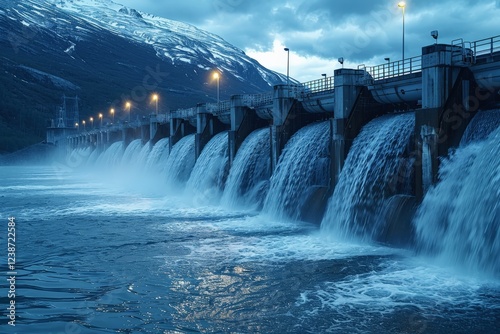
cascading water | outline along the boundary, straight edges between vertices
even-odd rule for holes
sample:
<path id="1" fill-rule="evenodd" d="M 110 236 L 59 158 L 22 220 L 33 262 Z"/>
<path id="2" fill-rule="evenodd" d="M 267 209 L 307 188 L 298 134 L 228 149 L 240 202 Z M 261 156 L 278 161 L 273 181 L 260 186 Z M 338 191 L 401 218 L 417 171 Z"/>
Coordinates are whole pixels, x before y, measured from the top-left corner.
<path id="1" fill-rule="evenodd" d="M 414 221 L 419 249 L 423 252 L 434 254 L 445 263 L 450 263 L 474 271 L 479 271 L 500 277 L 500 262 L 498 258 L 500 251 L 500 126 L 483 141 L 470 141 L 471 138 L 479 138 L 487 133 L 484 127 L 477 127 L 473 121 L 468 128 L 469 134 L 463 142 L 468 143 L 455 150 L 448 159 L 444 159 L 440 167 L 439 182 L 427 192 Z"/>
<path id="2" fill-rule="evenodd" d="M 169 138 L 162 138 L 153 146 L 148 156 L 146 163 L 146 170 L 153 170 L 162 171 L 162 166 L 164 166 L 169 155 Z"/>
<path id="3" fill-rule="evenodd" d="M 392 195 L 410 193 L 411 186 L 408 175 L 412 165 L 411 161 L 404 156 L 407 153 L 411 135 L 414 130 L 414 112 L 396 115 L 386 115 L 373 120 L 365 126 L 354 141 L 339 177 L 339 181 L 329 202 L 327 211 L 322 222 L 322 229 L 329 234 L 345 238 L 354 236 L 373 240 L 378 239 L 380 233 L 387 227 L 383 215 L 385 203 Z"/>
<path id="4" fill-rule="evenodd" d="M 138 156 L 142 148 L 142 140 L 140 139 L 135 139 L 126 148 L 122 158 L 121 163 L 124 166 L 129 166 Z"/>
<path id="5" fill-rule="evenodd" d="M 166 179 L 167 184 L 172 186 L 177 184 L 186 182 L 188 180 L 195 163 L 195 135 L 191 134 L 184 137 L 172 147 L 172 150 L 165 163 Z"/>
<path id="6" fill-rule="evenodd" d="M 287 144 L 280 157 L 275 171 L 270 180 L 270 188 L 265 201 L 263 211 L 280 218 L 302 219 L 304 214 L 305 207 L 312 197 L 319 191 L 326 188 L 328 181 L 328 175 L 329 159 L 328 155 L 329 131 L 329 122 L 322 122 L 309 125 L 299 130 L 290 140 Z"/>
<path id="7" fill-rule="evenodd" d="M 111 167 L 119 165 L 122 160 L 123 155 L 124 151 L 124 141 L 119 141 L 114 143 L 105 151 L 100 155 L 96 161 L 96 165 L 104 166 L 107 167 Z"/>
<path id="8" fill-rule="evenodd" d="M 66 158 L 66 163 L 73 168 L 84 166 L 86 162 L 87 162 L 89 158 L 95 150 L 93 152 L 91 147 L 88 147 L 84 148 L 77 148 L 71 151 L 67 159 Z"/>
<path id="9" fill-rule="evenodd" d="M 195 164 L 189 179 L 186 185 L 186 191 L 197 195 L 196 199 L 205 203 L 220 199 L 220 192 L 223 190 L 228 172 L 229 165 L 228 152 L 228 136 L 227 132 L 223 132 L 216 135 L 207 143 Z"/>
<path id="10" fill-rule="evenodd" d="M 139 153 L 137 158 L 135 157 L 134 156 L 133 164 L 137 169 L 144 170 L 146 167 L 147 162 L 152 146 L 150 141 L 148 141 L 141 149 Z"/>
<path id="11" fill-rule="evenodd" d="M 463 135 L 461 141 L 460 146 L 464 146 L 473 141 L 479 140 L 483 140 L 494 130 L 500 126 L 500 110 L 489 110 L 487 111 L 479 111 L 474 117 L 471 121 L 469 125 Z"/>
<path id="12" fill-rule="evenodd" d="M 97 147 L 96 149 L 94 149 L 88 158 L 86 162 L 87 165 L 89 166 L 93 166 L 98 158 L 100 156 L 101 152 Z"/>
<path id="13" fill-rule="evenodd" d="M 270 157 L 271 152 L 270 141 L 270 132 L 269 128 L 262 128 L 254 131 L 247 137 L 240 147 L 232 164 L 230 171 L 221 201 L 225 205 L 229 207 L 241 206 L 250 207 L 260 207 L 267 193 L 269 185 L 269 179 L 271 174 Z"/>

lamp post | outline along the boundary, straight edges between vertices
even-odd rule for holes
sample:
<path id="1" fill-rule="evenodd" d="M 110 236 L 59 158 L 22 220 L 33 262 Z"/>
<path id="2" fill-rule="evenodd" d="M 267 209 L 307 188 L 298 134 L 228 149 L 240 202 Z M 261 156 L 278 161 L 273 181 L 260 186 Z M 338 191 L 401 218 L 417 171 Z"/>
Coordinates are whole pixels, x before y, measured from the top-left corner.
<path id="1" fill-rule="evenodd" d="M 130 102 L 126 102 L 126 105 L 125 106 L 127 110 L 128 114 L 128 121 L 130 124 L 131 116 L 131 104 Z"/>
<path id="2" fill-rule="evenodd" d="M 152 98 L 153 100 L 154 102 L 155 100 L 155 112 L 157 116 L 158 114 L 158 102 L 159 98 L 158 94 L 153 94 Z"/>
<path id="3" fill-rule="evenodd" d="M 103 118 L 103 114 L 101 113 L 99 113 L 100 124 L 100 128 L 102 128 Z"/>
<path id="4" fill-rule="evenodd" d="M 285 47 L 284 50 L 285 51 L 287 52 L 287 89 L 289 85 L 289 53 L 290 55 L 289 50 L 290 52 L 289 48 Z"/>
<path id="5" fill-rule="evenodd" d="M 84 120 L 82 120 L 82 123 L 84 127 L 84 133 L 86 130 L 86 121 Z"/>
<path id="6" fill-rule="evenodd" d="M 94 121 L 93 117 L 90 117 L 91 125 L 92 130 L 94 128 L 94 124 L 93 121 Z"/>
<path id="7" fill-rule="evenodd" d="M 112 116 L 112 122 L 114 125 L 114 120 L 115 110 L 116 109 L 112 108 L 111 107 L 110 112 Z"/>
<path id="8" fill-rule="evenodd" d="M 79 131 L 79 123 L 75 123 L 75 127 L 77 130 L 78 133 Z"/>
<path id="9" fill-rule="evenodd" d="M 213 78 L 216 79 L 217 83 L 217 103 L 221 102 L 220 101 L 220 76 L 218 72 L 216 72 L 213 74 Z"/>
<path id="10" fill-rule="evenodd" d="M 405 47 L 405 10 L 406 4 L 404 1 L 400 1 L 398 4 L 398 8 L 402 8 L 403 21 L 403 25 L 402 44 L 402 58 L 404 64 L 405 55 L 404 57 Z"/>
<path id="11" fill-rule="evenodd" d="M 327 88 L 327 79 L 326 81 L 327 77 L 327 74 L 326 73 L 322 73 L 324 74 L 320 74 L 324 77 L 324 90 L 328 89 Z"/>

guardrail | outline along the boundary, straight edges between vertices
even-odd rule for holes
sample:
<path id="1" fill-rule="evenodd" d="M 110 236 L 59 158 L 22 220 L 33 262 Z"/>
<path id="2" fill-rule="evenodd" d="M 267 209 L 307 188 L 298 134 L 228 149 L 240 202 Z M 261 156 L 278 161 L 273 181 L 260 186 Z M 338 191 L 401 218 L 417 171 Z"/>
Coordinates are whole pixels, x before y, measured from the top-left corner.
<path id="1" fill-rule="evenodd" d="M 196 107 L 192 107 L 192 108 L 183 109 L 179 109 L 172 112 L 171 115 L 172 117 L 177 118 L 189 119 L 196 116 L 197 112 L 197 108 Z"/>
<path id="2" fill-rule="evenodd" d="M 224 100 L 226 101 L 221 101 L 217 103 L 206 103 L 206 110 L 217 116 L 218 115 L 226 113 L 230 111 L 231 104 L 231 100 Z"/>
<path id="3" fill-rule="evenodd" d="M 471 44 L 471 48 L 473 52 L 474 56 L 474 60 L 477 56 L 486 55 L 492 56 L 494 54 L 492 53 L 500 52 L 500 35 L 496 36 L 492 37 L 472 42 Z"/>
<path id="4" fill-rule="evenodd" d="M 375 80 L 379 80 L 402 76 L 414 73 L 421 72 L 422 68 L 422 56 L 416 56 L 414 57 L 379 65 L 366 67 L 365 65 L 359 65 L 357 69 L 363 69 L 371 75 L 371 79 Z"/>
<path id="5" fill-rule="evenodd" d="M 304 93 L 313 93 L 326 92 L 333 91 L 334 89 L 334 78 L 333 76 L 331 77 L 327 77 L 307 82 L 300 84 L 302 85 L 304 89 Z"/>

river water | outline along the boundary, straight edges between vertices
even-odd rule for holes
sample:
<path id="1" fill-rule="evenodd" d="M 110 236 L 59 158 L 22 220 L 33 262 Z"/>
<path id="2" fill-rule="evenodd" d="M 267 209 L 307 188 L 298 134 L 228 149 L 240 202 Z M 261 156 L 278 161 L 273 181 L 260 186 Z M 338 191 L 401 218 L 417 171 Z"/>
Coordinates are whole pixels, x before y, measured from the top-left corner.
<path id="1" fill-rule="evenodd" d="M 119 175 L 105 179 L 91 173 L 77 174 L 54 165 L 42 167 L 0 167 L 3 233 L 1 241 L 4 247 L 9 215 L 16 218 L 17 279 L 16 284 L 16 327 L 8 326 L 6 316 L 2 322 L 2 333 L 363 333 L 494 333 L 500 321 L 500 288 L 497 280 L 433 264 L 433 259 L 415 256 L 411 251 L 370 244 L 336 241 L 322 234 L 318 226 L 300 222 L 279 221 L 254 212 L 239 212 L 216 206 L 194 206 L 191 198 L 170 195 L 167 190 L 149 185 L 144 187 Z M 1 304 L 5 307 L 8 303 L 6 287 L 2 283 Z"/>
<path id="2" fill-rule="evenodd" d="M 496 333 L 500 324 L 500 234 L 499 230 L 500 204 L 500 127 L 487 126 L 490 113 L 472 129 L 463 144 L 443 160 L 439 183 L 430 189 L 411 222 L 415 233 L 413 244 L 404 248 L 390 247 L 380 242 L 380 231 L 386 228 L 381 206 L 396 195 L 410 195 L 406 138 L 413 127 L 412 114 L 381 117 L 367 125 L 354 144 L 320 225 L 300 221 L 302 208 L 307 207 L 307 196 L 327 184 L 328 152 L 327 123 L 316 123 L 299 130 L 287 145 L 272 176 L 269 163 L 269 131 L 263 128 L 250 135 L 241 147 L 231 167 L 228 162 L 227 133 L 220 133 L 206 146 L 199 159 L 194 162 L 194 135 L 186 136 L 168 151 L 168 140 L 143 144 L 136 140 L 127 145 L 119 141 L 103 152 L 75 148 L 65 161 L 41 166 L 0 166 L 0 240 L 3 251 L 0 303 L 3 309 L 0 333 L 399 333 Z M 10 217 L 15 217 L 15 297 L 10 294 L 7 237 Z M 7 317 L 11 301 L 15 302 L 15 322 Z M 387 124 L 402 129 L 396 133 L 384 130 Z"/>

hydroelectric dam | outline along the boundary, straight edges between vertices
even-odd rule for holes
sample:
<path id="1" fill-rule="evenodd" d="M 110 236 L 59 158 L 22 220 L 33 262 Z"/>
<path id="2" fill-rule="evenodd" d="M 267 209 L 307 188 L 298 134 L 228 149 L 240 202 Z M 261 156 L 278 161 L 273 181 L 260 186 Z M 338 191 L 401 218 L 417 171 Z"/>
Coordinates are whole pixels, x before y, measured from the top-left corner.
<path id="1" fill-rule="evenodd" d="M 70 166 L 83 159 L 112 167 L 125 159 L 130 164 L 157 165 L 169 182 L 182 183 L 201 192 L 206 197 L 217 197 L 229 203 L 239 198 L 261 210 L 280 216 L 320 223 L 322 228 L 337 234 L 352 235 L 398 245 L 414 242 L 416 230 L 420 233 L 422 228 L 411 223 L 419 204 L 438 199 L 425 196 L 438 183 L 443 159 L 465 142 L 485 138 L 496 130 L 497 141 L 500 121 L 500 35 L 473 42 L 456 40 L 449 44 L 435 44 L 423 47 L 420 56 L 374 66 L 361 65 L 354 69 L 344 68 L 335 70 L 334 76 L 300 84 L 278 85 L 271 91 L 260 94 L 232 96 L 230 100 L 213 103 L 206 103 L 164 114 L 152 114 L 149 119 L 120 125 L 113 124 L 86 131 L 71 128 L 54 126 L 48 129 L 46 141 L 65 149 Z M 494 167 L 499 165 L 499 156 L 493 153 L 487 158 Z M 500 271 L 498 263 L 493 271 Z"/>

